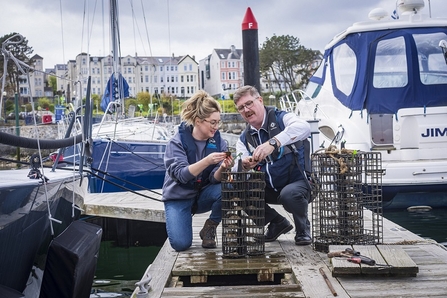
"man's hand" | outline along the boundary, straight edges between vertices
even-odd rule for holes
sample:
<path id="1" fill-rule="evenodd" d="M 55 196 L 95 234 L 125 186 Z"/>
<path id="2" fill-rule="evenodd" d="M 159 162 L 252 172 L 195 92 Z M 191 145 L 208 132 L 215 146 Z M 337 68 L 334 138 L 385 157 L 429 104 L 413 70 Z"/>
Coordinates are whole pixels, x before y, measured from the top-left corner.
<path id="1" fill-rule="evenodd" d="M 253 159 L 258 162 L 261 161 L 271 154 L 275 149 L 274 147 L 267 142 L 265 142 L 257 147 L 254 151 L 252 155 Z"/>

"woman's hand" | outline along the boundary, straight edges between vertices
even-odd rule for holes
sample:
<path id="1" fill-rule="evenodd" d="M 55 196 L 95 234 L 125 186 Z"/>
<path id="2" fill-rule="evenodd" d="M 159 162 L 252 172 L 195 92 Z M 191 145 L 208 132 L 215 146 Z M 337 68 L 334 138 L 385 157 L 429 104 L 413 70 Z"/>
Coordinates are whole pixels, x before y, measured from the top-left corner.
<path id="1" fill-rule="evenodd" d="M 219 163 L 227 158 L 227 154 L 224 152 L 215 152 L 217 153 L 212 153 L 205 157 L 205 158 L 208 162 L 209 165 L 211 165 Z"/>

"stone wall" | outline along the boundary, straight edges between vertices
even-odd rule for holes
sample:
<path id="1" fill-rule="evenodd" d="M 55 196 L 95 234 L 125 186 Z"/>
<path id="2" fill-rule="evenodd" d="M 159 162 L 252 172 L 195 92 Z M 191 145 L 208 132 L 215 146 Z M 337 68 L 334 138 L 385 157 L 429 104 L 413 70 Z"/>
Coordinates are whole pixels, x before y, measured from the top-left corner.
<path id="1" fill-rule="evenodd" d="M 23 137 L 37 139 L 37 137 L 40 139 L 55 139 L 59 138 L 58 133 L 58 128 L 57 124 L 46 124 L 44 125 L 40 125 L 36 128 L 34 125 L 24 126 L 25 125 L 19 126 L 20 132 L 20 136 Z M 15 156 L 17 151 L 17 147 L 3 144 L 0 144 L 0 156 Z M 16 135 L 16 126 L 0 126 L 0 131 L 3 132 Z M 26 156 L 32 155 L 32 154 L 37 152 L 37 149 L 20 148 L 21 155 Z M 44 157 L 55 150 L 43 150 Z"/>

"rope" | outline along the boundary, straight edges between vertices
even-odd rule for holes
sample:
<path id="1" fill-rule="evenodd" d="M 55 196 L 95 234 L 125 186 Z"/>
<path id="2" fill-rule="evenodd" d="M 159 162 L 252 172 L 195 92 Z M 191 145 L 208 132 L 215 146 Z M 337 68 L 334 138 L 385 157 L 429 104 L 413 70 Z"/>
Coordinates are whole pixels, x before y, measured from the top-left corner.
<path id="1" fill-rule="evenodd" d="M 346 162 L 344 157 L 338 157 L 337 159 L 336 154 L 351 155 L 351 156 L 356 154 L 358 150 L 354 150 L 348 149 L 343 148 L 339 150 L 335 145 L 331 145 L 327 148 L 323 148 L 318 150 L 313 154 L 323 154 L 320 152 L 323 152 L 328 155 L 338 163 L 340 168 L 340 174 L 345 174 L 349 172 L 349 168 Z"/>

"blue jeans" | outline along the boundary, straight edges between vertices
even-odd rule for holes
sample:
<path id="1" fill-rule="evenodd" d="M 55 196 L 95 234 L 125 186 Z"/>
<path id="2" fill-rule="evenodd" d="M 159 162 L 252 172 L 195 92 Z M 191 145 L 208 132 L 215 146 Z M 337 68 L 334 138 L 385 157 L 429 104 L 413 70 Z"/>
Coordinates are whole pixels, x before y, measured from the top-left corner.
<path id="1" fill-rule="evenodd" d="M 194 199 L 181 199 L 177 200 L 164 201 L 166 224 L 166 228 L 169 241 L 172 248 L 177 251 L 183 251 L 189 248 L 192 244 L 193 235 L 192 226 L 192 218 L 191 209 Z M 201 190 L 198 200 L 198 208 L 196 213 L 204 213 L 212 210 L 209 219 L 217 223 L 221 223 L 221 183 L 218 184 L 210 184 Z"/>

